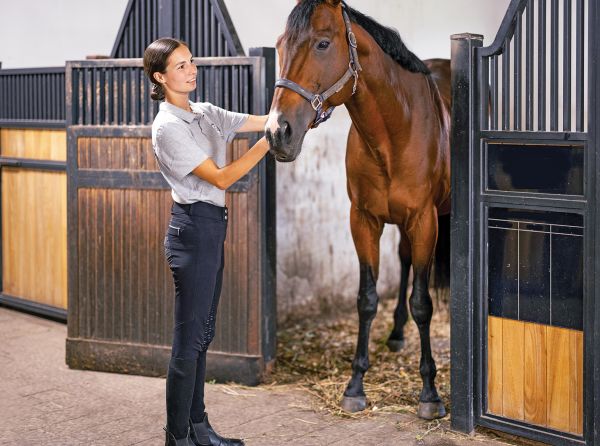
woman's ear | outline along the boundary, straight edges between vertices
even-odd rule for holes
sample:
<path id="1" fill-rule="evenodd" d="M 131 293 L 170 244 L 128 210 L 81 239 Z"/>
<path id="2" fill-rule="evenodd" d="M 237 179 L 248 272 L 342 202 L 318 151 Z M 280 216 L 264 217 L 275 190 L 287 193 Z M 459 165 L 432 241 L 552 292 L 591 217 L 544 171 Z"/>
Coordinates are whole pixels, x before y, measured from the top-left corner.
<path id="1" fill-rule="evenodd" d="M 165 82 L 163 74 L 159 72 L 154 72 L 153 74 L 153 78 L 158 82 L 162 84 L 163 83 Z"/>

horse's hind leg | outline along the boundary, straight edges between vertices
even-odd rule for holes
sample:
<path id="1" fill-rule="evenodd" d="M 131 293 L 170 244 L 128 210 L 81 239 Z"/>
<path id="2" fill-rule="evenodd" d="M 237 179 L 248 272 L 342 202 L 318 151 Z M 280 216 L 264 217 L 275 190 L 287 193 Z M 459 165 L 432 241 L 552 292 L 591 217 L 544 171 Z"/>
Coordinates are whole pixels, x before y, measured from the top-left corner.
<path id="1" fill-rule="evenodd" d="M 363 377 L 369 367 L 368 347 L 371 324 L 377 312 L 378 298 L 376 291 L 376 284 L 379 262 L 379 242 L 383 227 L 383 224 L 371 216 L 359 210 L 353 204 L 351 212 L 351 227 L 353 239 L 360 263 L 360 281 L 357 305 L 359 316 L 359 329 L 357 346 L 355 356 L 352 365 L 352 377 L 348 384 L 341 402 L 342 408 L 349 412 L 357 412 L 365 409 L 367 404 L 366 397 L 363 386 Z"/>
<path id="2" fill-rule="evenodd" d="M 399 245 L 399 253 L 401 268 L 401 273 L 400 286 L 397 306 L 394 313 L 394 327 L 386 343 L 389 349 L 394 352 L 400 351 L 404 346 L 404 326 L 408 319 L 408 310 L 406 302 L 407 298 L 408 281 L 411 264 L 411 249 L 409 240 L 407 234 L 400 228 L 401 239 Z"/>
<path id="3" fill-rule="evenodd" d="M 444 417 L 446 413 L 443 403 L 439 397 L 435 386 L 436 366 L 431 353 L 430 332 L 430 326 L 433 310 L 432 302 L 428 287 L 430 272 L 437 236 L 437 217 L 435 209 L 431 207 L 410 218 L 407 230 L 411 242 L 413 267 L 413 288 L 409 303 L 412 316 L 418 327 L 421 343 L 420 373 L 422 378 L 423 384 L 418 410 L 418 416 L 425 419 L 432 419 Z"/>

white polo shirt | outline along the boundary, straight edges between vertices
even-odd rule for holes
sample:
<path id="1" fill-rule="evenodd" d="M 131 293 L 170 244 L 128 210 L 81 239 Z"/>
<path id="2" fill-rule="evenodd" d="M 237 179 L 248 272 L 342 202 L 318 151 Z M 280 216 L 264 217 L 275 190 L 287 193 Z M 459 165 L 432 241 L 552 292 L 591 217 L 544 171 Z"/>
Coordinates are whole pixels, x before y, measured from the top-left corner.
<path id="1" fill-rule="evenodd" d="M 226 165 L 226 144 L 232 140 L 236 132 L 248 118 L 248 114 L 230 112 L 209 103 L 189 103 L 193 113 L 166 102 L 162 102 L 152 125 L 152 144 L 161 172 L 172 190 L 172 196 L 175 201 L 182 204 L 188 204 L 198 201 L 203 201 L 219 206 L 225 206 L 225 192 L 194 175 L 192 171 L 209 157 L 220 169 Z"/>

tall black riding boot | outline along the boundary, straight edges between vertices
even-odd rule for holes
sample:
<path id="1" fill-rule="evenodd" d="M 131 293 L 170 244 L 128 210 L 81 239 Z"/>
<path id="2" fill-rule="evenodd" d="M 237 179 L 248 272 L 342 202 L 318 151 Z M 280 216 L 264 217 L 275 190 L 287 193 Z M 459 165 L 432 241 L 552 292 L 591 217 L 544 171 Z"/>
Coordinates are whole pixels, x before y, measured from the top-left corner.
<path id="1" fill-rule="evenodd" d="M 215 432 L 209 422 L 206 412 L 202 421 L 198 423 L 194 423 L 191 419 L 189 420 L 190 426 L 190 436 L 194 445 L 199 446 L 243 446 L 246 444 L 240 439 L 231 439 L 222 437 Z"/>
<path id="2" fill-rule="evenodd" d="M 193 444 L 189 439 L 189 424 L 190 410 L 196 375 L 196 359 L 181 359 L 172 357 L 170 361 L 169 366 L 166 383 L 166 398 L 167 420 L 167 437 L 166 446 L 192 446 Z"/>

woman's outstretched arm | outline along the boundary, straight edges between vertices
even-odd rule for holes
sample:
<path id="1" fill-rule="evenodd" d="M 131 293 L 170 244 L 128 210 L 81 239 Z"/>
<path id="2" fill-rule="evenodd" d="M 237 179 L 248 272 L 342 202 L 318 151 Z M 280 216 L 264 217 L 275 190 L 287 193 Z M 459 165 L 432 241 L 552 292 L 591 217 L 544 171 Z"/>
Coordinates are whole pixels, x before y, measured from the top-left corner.
<path id="1" fill-rule="evenodd" d="M 226 190 L 228 188 L 246 174 L 265 156 L 269 149 L 269 145 L 264 136 L 249 150 L 243 156 L 222 168 L 218 167 L 210 157 L 195 168 L 192 172 L 195 175 L 222 190 Z"/>

